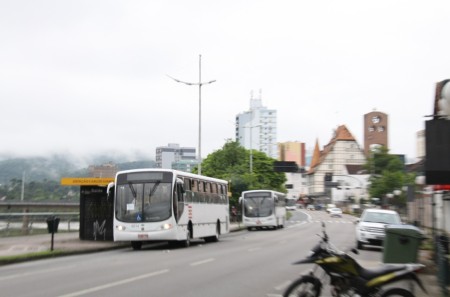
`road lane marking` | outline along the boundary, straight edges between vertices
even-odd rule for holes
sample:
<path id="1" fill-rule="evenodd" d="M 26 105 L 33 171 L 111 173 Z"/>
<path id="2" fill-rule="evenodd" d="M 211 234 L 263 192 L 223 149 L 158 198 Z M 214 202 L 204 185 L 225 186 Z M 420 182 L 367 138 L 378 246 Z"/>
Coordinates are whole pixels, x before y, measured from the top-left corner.
<path id="1" fill-rule="evenodd" d="M 196 266 L 208 263 L 216 260 L 213 258 L 208 258 L 210 259 L 206 259 L 204 260 L 191 263 L 190 262 L 190 266 Z"/>
<path id="2" fill-rule="evenodd" d="M 140 280 L 167 273 L 169 272 L 168 268 L 163 270 L 157 271 L 150 273 L 131 278 L 125 279 L 119 281 L 106 284 L 80 291 L 67 294 L 63 295 L 58 296 L 60 297 L 74 297 L 83 295 L 96 292 L 102 290 L 111 288 L 117 286 Z"/>
<path id="3" fill-rule="evenodd" d="M 10 280 L 11 279 L 20 278 L 32 275 L 42 274 L 50 272 L 58 271 L 63 270 L 67 270 L 76 266 L 72 265 L 71 266 L 67 266 L 59 268 L 45 269 L 34 272 L 28 272 L 16 274 L 9 275 L 1 277 L 0 276 L 0 281 Z"/>

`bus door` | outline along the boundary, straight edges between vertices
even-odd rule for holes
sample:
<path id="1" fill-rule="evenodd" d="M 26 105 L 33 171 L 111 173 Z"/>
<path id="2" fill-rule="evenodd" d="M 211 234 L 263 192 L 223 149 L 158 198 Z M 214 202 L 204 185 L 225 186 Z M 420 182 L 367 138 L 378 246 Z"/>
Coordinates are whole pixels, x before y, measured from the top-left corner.
<path id="1" fill-rule="evenodd" d="M 184 211 L 185 200 L 185 196 L 184 183 L 181 179 L 177 178 L 176 181 L 174 188 L 173 197 L 173 204 L 175 220 L 178 222 L 179 219 L 182 215 Z"/>

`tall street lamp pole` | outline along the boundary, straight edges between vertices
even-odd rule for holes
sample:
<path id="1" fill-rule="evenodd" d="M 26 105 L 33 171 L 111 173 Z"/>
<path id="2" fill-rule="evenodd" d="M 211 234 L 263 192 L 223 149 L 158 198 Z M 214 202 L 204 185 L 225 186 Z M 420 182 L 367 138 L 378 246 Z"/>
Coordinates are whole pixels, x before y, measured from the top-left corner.
<path id="1" fill-rule="evenodd" d="M 199 89 L 199 118 L 198 139 L 198 158 L 199 162 L 198 167 L 198 174 L 201 175 L 201 165 L 202 161 L 201 152 L 201 89 L 202 85 L 209 84 L 216 82 L 216 80 L 212 80 L 207 82 L 202 82 L 201 79 L 201 55 L 199 55 L 199 79 L 198 83 L 194 83 L 182 81 L 169 76 L 171 78 L 175 81 L 179 83 L 182 83 L 188 85 L 198 85 Z"/>
<path id="2" fill-rule="evenodd" d="M 253 163 L 252 142 L 252 128 L 259 127 L 262 125 L 254 125 L 256 126 L 251 126 L 245 127 L 250 129 L 250 153 L 249 168 L 251 175 L 253 172 Z"/>

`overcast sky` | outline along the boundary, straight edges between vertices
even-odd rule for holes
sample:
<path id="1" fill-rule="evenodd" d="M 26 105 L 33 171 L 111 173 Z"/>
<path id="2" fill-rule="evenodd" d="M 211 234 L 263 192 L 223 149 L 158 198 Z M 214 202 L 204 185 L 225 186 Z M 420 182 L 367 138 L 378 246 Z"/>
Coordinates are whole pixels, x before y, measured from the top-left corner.
<path id="1" fill-rule="evenodd" d="M 156 147 L 178 142 L 182 146 L 198 147 L 198 87 L 176 83 L 167 76 L 194 83 L 199 81 L 199 55 L 202 54 L 202 81 L 217 80 L 213 84 L 202 86 L 202 157 L 221 148 L 227 139 L 235 139 L 234 119 L 237 114 L 249 110 L 251 92 L 258 96 L 261 89 L 263 106 L 278 111 L 278 142 L 301 141 L 312 149 L 317 138 L 321 147 L 330 141 L 333 129 L 344 123 L 363 147 L 363 115 L 375 109 L 389 114 L 389 139 L 391 152 L 416 157 L 416 133 L 425 127 L 425 115 L 432 114 L 435 83 L 450 77 L 450 1 L 379 0 L 375 1 L 314 1 L 212 0 L 78 1 L 0 0 L 0 96 L 1 100 L 0 129 L 0 154 L 33 155 L 67 152 L 82 155 L 112 151 L 128 153 L 142 152 L 154 158 Z"/>

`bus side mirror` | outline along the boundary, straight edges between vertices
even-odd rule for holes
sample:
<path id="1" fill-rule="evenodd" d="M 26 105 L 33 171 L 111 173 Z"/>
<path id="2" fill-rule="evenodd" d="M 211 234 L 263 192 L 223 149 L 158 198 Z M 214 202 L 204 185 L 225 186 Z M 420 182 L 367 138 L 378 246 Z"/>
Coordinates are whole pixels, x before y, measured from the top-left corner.
<path id="1" fill-rule="evenodd" d="M 178 178 L 176 182 L 177 185 L 182 195 L 183 194 L 185 193 L 184 184 L 183 180 L 182 180 Z"/>
<path id="2" fill-rule="evenodd" d="M 239 200 L 239 204 L 243 203 L 242 202 L 242 199 L 244 198 L 240 197 L 239 198 L 238 202 Z"/>
<path id="3" fill-rule="evenodd" d="M 115 186 L 114 182 L 110 182 L 107 187 L 106 194 L 107 192 L 107 196 L 108 200 L 110 198 L 114 198 L 114 192 Z"/>

